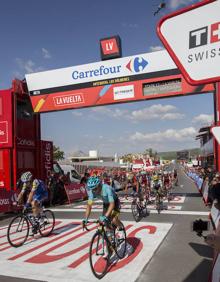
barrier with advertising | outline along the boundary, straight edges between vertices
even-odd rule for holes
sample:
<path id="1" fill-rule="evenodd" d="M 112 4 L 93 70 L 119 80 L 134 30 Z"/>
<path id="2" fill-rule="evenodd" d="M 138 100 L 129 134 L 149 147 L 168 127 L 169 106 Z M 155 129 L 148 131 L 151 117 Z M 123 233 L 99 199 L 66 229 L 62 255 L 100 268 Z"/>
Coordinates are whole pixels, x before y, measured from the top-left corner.
<path id="1" fill-rule="evenodd" d="M 75 183 L 72 183 L 64 185 L 66 193 L 68 198 L 69 204 L 74 202 L 74 201 L 83 199 L 87 198 L 87 193 L 84 184 Z"/>
<path id="2" fill-rule="evenodd" d="M 14 191 L 8 191 L 4 189 L 0 189 L 0 213 L 2 213 L 14 211 L 16 210 L 16 206 L 14 204 L 16 203 L 17 199 L 17 193 Z"/>
<path id="3" fill-rule="evenodd" d="M 217 253 L 214 258 L 213 270 L 212 271 L 211 282 L 219 282 L 220 280 L 220 253 Z M 211 211 L 211 217 L 216 229 L 216 235 L 217 233 L 220 237 L 220 211 L 214 207 L 214 205 L 213 204 Z"/>
<path id="4" fill-rule="evenodd" d="M 203 197 L 203 199 L 206 204 L 208 203 L 208 198 L 209 186 L 209 182 L 205 180 L 203 183 L 202 188 L 202 192 L 201 190 Z"/>
<path id="5" fill-rule="evenodd" d="M 189 171 L 187 174 L 195 183 L 199 191 L 201 192 L 202 187 L 203 183 L 203 179 L 198 176 L 195 172 Z"/>

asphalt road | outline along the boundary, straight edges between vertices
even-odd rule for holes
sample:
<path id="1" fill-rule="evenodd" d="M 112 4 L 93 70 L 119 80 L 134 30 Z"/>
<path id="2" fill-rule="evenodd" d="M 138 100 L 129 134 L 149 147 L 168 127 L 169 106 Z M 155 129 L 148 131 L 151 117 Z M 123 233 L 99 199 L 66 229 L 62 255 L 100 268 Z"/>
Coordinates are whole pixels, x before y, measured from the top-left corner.
<path id="1" fill-rule="evenodd" d="M 121 218 L 124 223 L 133 225 L 136 230 L 140 230 L 144 228 L 143 226 L 154 226 L 158 231 L 158 236 L 156 235 L 151 237 L 140 232 L 136 235 L 143 244 L 143 249 L 132 261 L 126 262 L 124 267 L 110 274 L 107 274 L 103 281 L 108 281 L 115 279 L 122 281 L 153 282 L 207 282 L 211 270 L 213 253 L 211 248 L 208 247 L 201 238 L 191 231 L 191 223 L 196 219 L 201 218 L 207 221 L 208 217 L 209 209 L 205 206 L 199 193 L 193 181 L 186 176 L 180 169 L 179 172 L 179 186 L 175 188 L 174 192 L 177 197 L 177 201 L 169 206 L 168 210 L 164 210 L 161 214 L 157 214 L 153 208 L 149 216 L 141 220 L 139 224 L 134 221 L 130 209 L 130 203 L 126 203 L 122 209 Z M 17 254 L 25 250 L 29 250 L 35 244 L 39 244 L 41 238 L 28 245 L 15 249 L 11 248 L 1 251 L 0 262 L 1 275 L 0 276 L 0 281 L 10 281 L 14 282 L 23 281 L 60 281 L 61 276 L 63 281 L 91 281 L 91 277 L 83 276 L 89 262 L 84 261 L 84 268 L 71 269 L 71 277 L 66 267 L 60 263 L 66 263 L 67 257 L 54 264 L 54 273 L 50 273 L 50 265 L 52 268 L 52 263 L 42 266 L 42 271 L 46 273 L 44 279 L 44 273 L 34 274 L 36 270 L 37 265 L 41 271 L 41 265 L 33 263 L 33 258 L 29 258 L 29 264 L 24 260 L 17 261 L 11 260 L 12 254 Z M 78 204 L 62 206 L 54 208 L 56 219 L 60 219 L 69 222 L 74 219 L 75 221 L 80 220 L 84 217 L 84 203 L 76 203 Z M 0 221 L 0 228 L 8 225 L 10 219 L 4 219 Z M 100 210 L 92 213 L 91 217 L 96 218 L 100 214 Z M 23 271 L 19 268 L 16 272 L 13 267 L 22 267 Z M 49 251 L 57 253 L 54 247 Z M 73 248 L 75 244 L 73 240 L 71 247 Z M 39 252 L 36 246 L 35 254 Z M 44 256 L 42 252 L 38 259 Z M 65 239 L 62 239 L 59 247 Z M 86 275 L 90 275 L 90 269 Z M 51 240 L 49 237 L 44 240 Z M 126 264 L 129 264 L 129 270 Z"/>

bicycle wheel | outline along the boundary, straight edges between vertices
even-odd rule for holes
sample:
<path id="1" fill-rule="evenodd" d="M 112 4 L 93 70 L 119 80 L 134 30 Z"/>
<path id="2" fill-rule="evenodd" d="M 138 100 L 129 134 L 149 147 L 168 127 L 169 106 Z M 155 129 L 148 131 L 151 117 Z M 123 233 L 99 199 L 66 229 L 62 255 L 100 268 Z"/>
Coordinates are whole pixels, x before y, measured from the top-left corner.
<path id="1" fill-rule="evenodd" d="M 159 195 L 157 195 L 156 198 L 155 203 L 156 201 L 156 209 L 159 215 L 161 211 L 161 200 Z"/>
<path id="2" fill-rule="evenodd" d="M 123 224 L 121 222 L 121 226 L 116 228 L 114 231 L 114 239 L 115 251 L 119 259 L 121 259 L 125 257 L 126 252 L 127 248 L 126 231 Z"/>
<path id="3" fill-rule="evenodd" d="M 18 247 L 23 245 L 27 239 L 29 234 L 29 223 L 27 218 L 23 215 L 20 215 L 13 218 L 8 227 L 7 234 L 7 238 L 10 245 L 14 247 Z"/>
<path id="4" fill-rule="evenodd" d="M 132 202 L 131 206 L 132 214 L 136 222 L 138 222 L 140 219 L 139 207 L 138 206 L 137 201 L 135 198 Z"/>
<path id="5" fill-rule="evenodd" d="M 41 215 L 39 219 L 39 231 L 42 237 L 46 237 L 50 235 L 52 232 L 54 228 L 55 224 L 55 218 L 54 213 L 50 210 L 44 210 Z"/>
<path id="6" fill-rule="evenodd" d="M 145 217 L 148 215 L 148 211 L 147 207 L 148 201 L 147 196 L 143 201 L 142 216 Z"/>
<path id="7" fill-rule="evenodd" d="M 104 233 L 99 232 L 96 232 L 92 238 L 90 246 L 89 253 L 90 266 L 93 273 L 96 278 L 101 279 L 107 272 L 109 264 L 109 262 L 111 254 L 109 246 L 109 243 Z"/>

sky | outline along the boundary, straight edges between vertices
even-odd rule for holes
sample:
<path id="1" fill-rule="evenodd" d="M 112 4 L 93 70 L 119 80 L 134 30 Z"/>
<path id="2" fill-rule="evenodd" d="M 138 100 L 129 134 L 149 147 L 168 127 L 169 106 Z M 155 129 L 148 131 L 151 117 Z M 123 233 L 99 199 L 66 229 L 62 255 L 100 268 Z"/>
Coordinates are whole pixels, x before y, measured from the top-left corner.
<path id="1" fill-rule="evenodd" d="M 14 78 L 24 79 L 25 74 L 30 73 L 92 63 L 100 61 L 99 39 L 119 34 L 122 44 L 122 55 L 125 57 L 164 49 L 163 45 L 156 33 L 156 28 L 160 19 L 171 12 L 198 2 L 193 0 L 166 0 L 166 7 L 155 16 L 153 15 L 161 1 L 153 0 L 114 0 L 110 1 L 102 0 L 43 0 L 34 1 L 26 0 L 15 1 L 11 0 L 2 0 L 0 6 L 0 34 L 1 38 L 0 57 L 0 89 L 6 89 L 11 87 L 11 83 Z M 163 99 L 100 107 L 47 113 L 41 114 L 42 139 L 51 140 L 65 152 L 66 157 L 79 150 L 87 154 L 91 150 L 98 150 L 99 155 L 110 156 L 116 154 L 121 155 L 129 153 L 140 153 L 149 147 L 159 152 L 164 151 L 180 150 L 199 147 L 199 142 L 194 140 L 199 128 L 204 125 L 210 124 L 213 119 L 213 94 L 206 94 Z"/>

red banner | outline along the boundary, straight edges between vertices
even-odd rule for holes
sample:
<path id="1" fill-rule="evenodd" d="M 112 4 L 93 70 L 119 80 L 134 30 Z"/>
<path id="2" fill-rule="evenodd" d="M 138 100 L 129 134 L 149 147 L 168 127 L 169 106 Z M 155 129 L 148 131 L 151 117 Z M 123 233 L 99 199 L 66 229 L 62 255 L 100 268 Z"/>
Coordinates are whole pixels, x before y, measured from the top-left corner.
<path id="1" fill-rule="evenodd" d="M 76 200 L 84 199 L 87 198 L 87 193 L 84 184 L 72 183 L 70 184 L 68 184 L 64 185 L 65 189 L 68 199 L 69 203 L 73 203 Z"/>
<path id="2" fill-rule="evenodd" d="M 17 193 L 14 191 L 8 191 L 4 189 L 0 189 L 0 212 L 8 212 L 17 210 L 16 206 L 17 198 Z"/>

